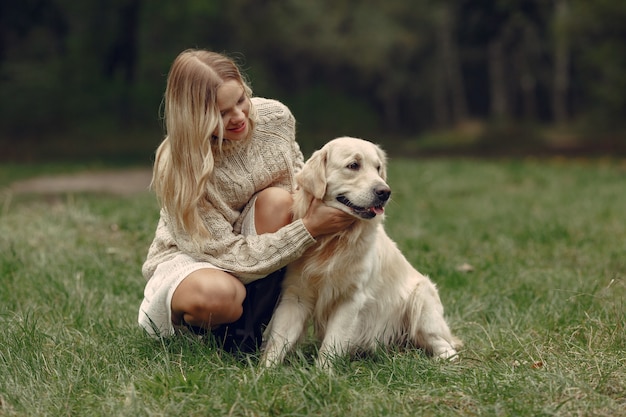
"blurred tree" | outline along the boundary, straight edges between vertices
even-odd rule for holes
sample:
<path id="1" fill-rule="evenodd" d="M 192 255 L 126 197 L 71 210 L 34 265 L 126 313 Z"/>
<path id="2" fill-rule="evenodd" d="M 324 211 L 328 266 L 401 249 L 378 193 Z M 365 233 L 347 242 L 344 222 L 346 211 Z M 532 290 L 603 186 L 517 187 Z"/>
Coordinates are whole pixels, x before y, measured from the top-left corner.
<path id="1" fill-rule="evenodd" d="M 35 31 L 41 28 L 50 35 L 54 50 L 58 53 L 65 53 L 66 36 L 68 31 L 67 23 L 60 8 L 54 1 L 38 0 L 18 1 L 4 0 L 0 0 L 0 65 L 7 60 L 7 50 L 10 44 L 21 42 Z"/>
<path id="2" fill-rule="evenodd" d="M 433 70 L 432 52 L 433 24 L 429 1 L 423 0 L 409 4 L 402 0 L 371 1 L 367 2 L 348 0 L 335 1 L 325 0 L 314 2 L 300 0 L 260 3 L 249 0 L 229 1 L 231 16 L 245 16 L 246 28 L 239 32 L 242 44 L 247 45 L 247 55 L 266 63 L 273 84 L 288 91 L 302 91 L 312 86 L 327 85 L 331 91 L 342 92 L 356 102 L 369 103 L 376 112 L 368 117 L 381 120 L 381 127 L 398 131 L 415 128 L 417 123 L 432 119 L 430 112 L 421 117 L 417 103 L 430 93 L 430 83 L 425 79 Z M 252 29 L 262 27 L 264 36 L 259 39 L 258 33 Z M 266 22 L 278 22 L 268 26 Z"/>
<path id="3" fill-rule="evenodd" d="M 250 77 L 256 93 L 283 100 L 292 107 L 304 133 L 372 135 L 411 136 L 424 129 L 452 127 L 470 118 L 514 124 L 521 122 L 542 123 L 578 123 L 618 132 L 625 127 L 626 85 L 626 4 L 623 0 L 492 0 L 367 0 L 284 0 L 280 2 L 265 0 L 187 0 L 152 2 L 137 0 L 0 0 L 0 139 L 4 141 L 26 136 L 37 138 L 74 129 L 79 132 L 116 131 L 158 126 L 158 111 L 170 62 L 183 49 L 197 47 L 226 52 L 238 60 Z"/>
<path id="4" fill-rule="evenodd" d="M 567 29 L 567 25 L 569 17 L 569 7 L 568 0 L 554 0 L 555 8 L 553 23 L 554 29 L 554 70 L 553 97 L 552 104 L 555 123 L 563 125 L 568 120 L 567 97 L 569 86 L 569 36 Z"/>
<path id="5" fill-rule="evenodd" d="M 118 24 L 112 37 L 110 46 L 105 50 L 104 59 L 104 74 L 107 79 L 113 80 L 119 70 L 122 74 L 122 88 L 120 92 L 119 109 L 119 116 L 121 121 L 124 126 L 128 126 L 133 118 L 132 114 L 133 108 L 131 101 L 132 100 L 130 92 L 136 79 L 138 55 L 139 55 L 138 47 L 139 19 L 141 4 L 141 0 L 129 0 L 119 6 L 117 10 L 117 16 Z"/>
<path id="6" fill-rule="evenodd" d="M 591 2 L 583 0 L 569 0 L 571 4 L 566 29 L 571 41 L 571 56 L 577 60 L 573 64 L 572 85 L 576 85 L 575 109 L 579 116 L 587 119 L 590 126 L 597 132 L 625 128 L 626 115 L 626 2 L 618 0 L 595 0 Z"/>
<path id="7" fill-rule="evenodd" d="M 546 74 L 550 72 L 547 66 L 545 56 L 549 41 L 546 37 L 547 8 L 542 0 L 528 0 L 471 1 L 462 1 L 460 13 L 464 17 L 462 32 L 467 38 L 462 47 L 474 48 L 478 55 L 477 62 L 484 60 L 488 75 L 489 111 L 488 116 L 495 120 L 509 120 L 519 117 L 535 120 L 538 116 L 537 99 L 538 87 L 545 84 Z M 478 91 L 472 90 L 471 94 L 476 95 Z M 480 57 L 482 49 L 484 57 Z"/>
<path id="8" fill-rule="evenodd" d="M 12 125 L 29 126 L 37 128 L 54 123 L 54 111 L 50 111 L 50 106 L 58 99 L 60 91 L 53 82 L 59 74 L 68 48 L 69 25 L 58 2 L 41 0 L 17 1 L 1 0 L 0 8 L 0 126 Z M 64 106 L 60 102 L 57 107 Z"/>
<path id="9" fill-rule="evenodd" d="M 465 121 L 468 117 L 468 107 L 466 96 L 465 84 L 459 54 L 459 46 L 456 37 L 456 32 L 458 15 L 451 4 L 447 2 L 443 2 L 433 8 L 433 16 L 435 23 L 437 58 L 434 71 L 437 75 L 433 88 L 435 119 L 439 127 L 444 127 Z M 448 101 L 447 93 L 449 93 L 450 106 L 447 105 Z M 448 116 L 451 108 L 452 117 Z"/>

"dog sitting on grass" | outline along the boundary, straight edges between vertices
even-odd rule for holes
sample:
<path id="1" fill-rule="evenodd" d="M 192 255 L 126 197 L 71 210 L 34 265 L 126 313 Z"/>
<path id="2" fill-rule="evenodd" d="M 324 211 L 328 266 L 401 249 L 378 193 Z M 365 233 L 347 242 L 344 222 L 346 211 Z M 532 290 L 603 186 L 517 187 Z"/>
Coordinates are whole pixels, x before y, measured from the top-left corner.
<path id="1" fill-rule="evenodd" d="M 352 214 L 358 219 L 350 228 L 334 235 L 323 237 L 299 259 L 288 266 L 280 301 L 265 333 L 262 361 L 267 367 L 281 363 L 302 337 L 310 321 L 321 344 L 316 362 L 318 366 L 329 368 L 332 357 L 360 351 L 371 351 L 381 346 L 412 344 L 437 357 L 445 359 L 455 358 L 461 342 L 453 336 L 444 318 L 444 310 L 436 288 L 429 278 L 421 274 L 410 264 L 383 229 L 384 211 L 392 192 L 386 181 L 386 155 L 379 146 L 361 139 L 342 137 L 331 141 L 312 155 L 296 178 L 298 186 L 294 199 L 294 218 L 303 217 L 314 198 L 322 199 L 327 204 Z"/>

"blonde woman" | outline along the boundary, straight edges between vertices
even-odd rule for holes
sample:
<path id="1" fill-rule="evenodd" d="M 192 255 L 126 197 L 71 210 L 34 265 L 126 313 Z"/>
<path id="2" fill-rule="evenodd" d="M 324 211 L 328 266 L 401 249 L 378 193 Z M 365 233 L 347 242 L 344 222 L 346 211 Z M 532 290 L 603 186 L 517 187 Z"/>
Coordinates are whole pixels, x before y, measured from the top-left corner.
<path id="1" fill-rule="evenodd" d="M 287 107 L 278 101 L 254 97 L 235 63 L 225 55 L 203 50 L 185 50 L 173 61 L 168 77 L 164 100 L 166 136 L 156 152 L 152 185 L 161 206 L 160 219 L 142 271 L 147 281 L 138 319 L 139 323 L 150 335 L 161 337 L 175 335 L 179 328 L 214 331 L 235 341 L 248 338 L 246 349 L 258 348 L 260 327 L 269 319 L 279 293 L 280 273 L 275 273 L 301 255 L 321 235 L 335 232 L 349 226 L 353 220 L 349 215 L 316 202 L 302 220 L 292 221 L 291 211 L 294 174 L 303 166 L 303 157 L 295 138 L 295 120 Z"/>

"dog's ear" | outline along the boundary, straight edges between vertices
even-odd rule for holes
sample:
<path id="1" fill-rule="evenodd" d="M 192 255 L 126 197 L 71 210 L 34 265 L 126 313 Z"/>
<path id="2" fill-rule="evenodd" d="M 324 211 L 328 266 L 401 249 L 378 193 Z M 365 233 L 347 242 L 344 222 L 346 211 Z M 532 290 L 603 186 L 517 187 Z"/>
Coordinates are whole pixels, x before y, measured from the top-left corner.
<path id="1" fill-rule="evenodd" d="M 376 148 L 378 155 L 379 158 L 381 162 L 381 174 L 382 179 L 386 181 L 387 179 L 387 157 L 386 153 L 383 149 L 378 146 Z"/>
<path id="2" fill-rule="evenodd" d="M 318 199 L 323 199 L 326 192 L 326 172 L 327 150 L 323 148 L 313 153 L 303 168 L 296 176 L 296 181 L 299 187 L 300 187 Z"/>

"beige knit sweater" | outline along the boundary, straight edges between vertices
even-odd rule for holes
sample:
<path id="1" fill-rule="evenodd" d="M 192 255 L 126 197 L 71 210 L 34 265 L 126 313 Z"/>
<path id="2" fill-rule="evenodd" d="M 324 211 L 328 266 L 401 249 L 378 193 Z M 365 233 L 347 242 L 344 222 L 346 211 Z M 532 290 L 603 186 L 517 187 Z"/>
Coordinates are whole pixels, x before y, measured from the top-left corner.
<path id="1" fill-rule="evenodd" d="M 297 259 L 315 240 L 308 232 L 301 220 L 297 220 L 276 232 L 255 236 L 245 236 L 241 234 L 241 220 L 250 208 L 250 201 L 256 193 L 270 186 L 278 186 L 293 192 L 294 184 L 294 174 L 303 167 L 303 157 L 295 138 L 295 120 L 288 108 L 278 101 L 253 97 L 252 101 L 257 110 L 258 116 L 257 124 L 251 138 L 244 142 L 224 143 L 223 154 L 215 152 L 214 185 L 215 191 L 206 196 L 212 209 L 205 214 L 205 222 L 213 238 L 200 242 L 193 242 L 189 235 L 169 221 L 167 214 L 162 209 L 154 238 L 142 269 L 144 277 L 149 280 L 160 263 L 173 259 L 179 253 L 184 252 L 199 261 L 205 261 L 230 272 L 245 283 L 261 278 Z"/>

